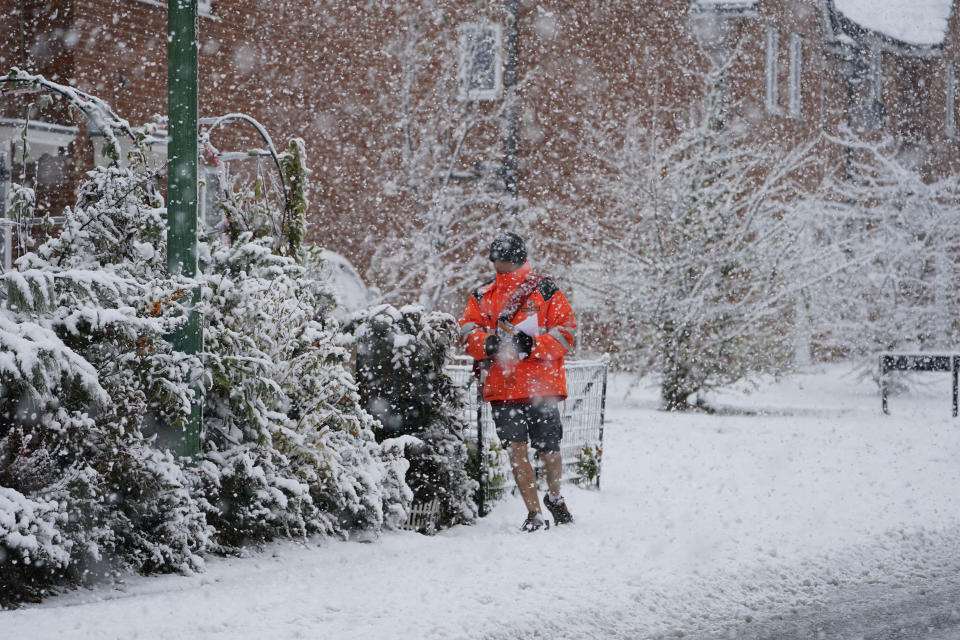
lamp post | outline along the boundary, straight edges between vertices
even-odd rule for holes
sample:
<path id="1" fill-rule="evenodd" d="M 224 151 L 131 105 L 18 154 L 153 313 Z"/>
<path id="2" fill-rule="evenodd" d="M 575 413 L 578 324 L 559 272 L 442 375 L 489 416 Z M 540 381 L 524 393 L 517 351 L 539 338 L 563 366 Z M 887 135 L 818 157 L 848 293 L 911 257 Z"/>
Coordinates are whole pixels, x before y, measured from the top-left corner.
<path id="1" fill-rule="evenodd" d="M 195 277 L 197 273 L 198 129 L 198 83 L 197 0 L 168 0 L 168 126 L 170 134 L 168 176 L 167 266 L 168 274 Z M 199 452 L 202 417 L 202 399 L 200 387 L 194 384 L 190 416 L 181 430 L 172 429 L 168 443 L 173 453 L 194 458 Z M 199 289 L 190 294 L 187 323 L 169 336 L 173 349 L 188 354 L 201 353 L 203 339 L 201 322 L 195 307 L 199 300 Z"/>

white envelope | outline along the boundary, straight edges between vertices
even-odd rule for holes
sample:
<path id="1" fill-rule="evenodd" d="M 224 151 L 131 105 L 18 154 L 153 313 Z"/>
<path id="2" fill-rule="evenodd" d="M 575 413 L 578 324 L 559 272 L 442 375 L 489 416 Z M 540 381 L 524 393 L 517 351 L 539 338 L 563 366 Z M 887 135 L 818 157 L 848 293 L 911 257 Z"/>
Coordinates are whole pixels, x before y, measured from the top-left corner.
<path id="1" fill-rule="evenodd" d="M 515 329 L 524 333 L 532 337 L 536 337 L 539 332 L 538 317 L 536 314 L 529 316 L 519 323 L 513 326 Z"/>

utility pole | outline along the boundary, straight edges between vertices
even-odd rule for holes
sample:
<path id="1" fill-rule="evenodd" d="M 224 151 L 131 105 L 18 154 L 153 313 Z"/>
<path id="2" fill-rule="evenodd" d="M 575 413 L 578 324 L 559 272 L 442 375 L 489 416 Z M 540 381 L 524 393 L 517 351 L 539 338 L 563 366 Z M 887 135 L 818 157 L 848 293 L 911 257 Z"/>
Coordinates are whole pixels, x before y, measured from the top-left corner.
<path id="1" fill-rule="evenodd" d="M 516 214 L 516 201 L 518 190 L 516 151 L 517 123 L 517 99 L 516 89 L 518 60 L 517 55 L 518 8 L 516 0 L 507 0 L 506 6 L 508 19 L 505 48 L 506 60 L 504 79 L 504 84 L 507 103 L 506 108 L 506 124 L 504 158 L 504 180 L 506 191 L 513 196 L 514 202 L 511 206 L 511 214 Z"/>
<path id="2" fill-rule="evenodd" d="M 168 126 L 171 139 L 168 149 L 167 236 L 167 269 L 169 275 L 181 275 L 192 278 L 197 275 L 198 126 L 198 58 L 197 35 L 197 0 L 168 0 Z M 202 396 L 199 384 L 193 384 L 194 395 L 190 415 L 182 430 L 171 427 L 168 445 L 176 455 L 196 457 L 199 452 L 202 417 Z M 199 300 L 199 289 L 189 293 L 188 323 L 169 336 L 173 349 L 188 354 L 199 354 L 202 350 L 203 339 L 201 322 L 195 307 Z"/>

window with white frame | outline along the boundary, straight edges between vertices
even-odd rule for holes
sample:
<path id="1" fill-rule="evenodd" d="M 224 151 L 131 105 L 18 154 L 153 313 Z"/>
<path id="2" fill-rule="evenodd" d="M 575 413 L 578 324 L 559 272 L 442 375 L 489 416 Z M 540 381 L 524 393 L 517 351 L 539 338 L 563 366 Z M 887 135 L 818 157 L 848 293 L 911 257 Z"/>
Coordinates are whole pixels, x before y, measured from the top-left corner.
<path id="1" fill-rule="evenodd" d="M 945 90 L 945 125 L 946 135 L 950 138 L 955 138 L 957 134 L 956 109 L 956 94 L 957 92 L 955 67 L 953 62 L 948 61 L 946 67 Z"/>
<path id="2" fill-rule="evenodd" d="M 769 113 L 777 113 L 779 109 L 779 31 L 774 27 L 768 27 L 766 34 L 766 63 L 765 67 L 766 75 L 766 85 L 765 100 L 766 108 Z"/>
<path id="3" fill-rule="evenodd" d="M 459 26 L 459 80 L 461 97 L 468 100 L 493 100 L 499 97 L 502 91 L 502 30 L 499 24 L 492 23 L 466 23 Z"/>
<path id="4" fill-rule="evenodd" d="M 790 56 L 789 61 L 788 88 L 788 112 L 791 117 L 800 119 L 802 111 L 802 38 L 799 34 L 792 34 L 789 47 Z"/>

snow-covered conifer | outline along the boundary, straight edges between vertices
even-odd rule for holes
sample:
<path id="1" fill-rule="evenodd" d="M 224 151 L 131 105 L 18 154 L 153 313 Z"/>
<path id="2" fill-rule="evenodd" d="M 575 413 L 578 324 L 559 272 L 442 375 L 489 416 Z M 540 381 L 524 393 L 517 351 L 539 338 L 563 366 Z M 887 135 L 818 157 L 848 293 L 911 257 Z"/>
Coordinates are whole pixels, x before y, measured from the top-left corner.
<path id="1" fill-rule="evenodd" d="M 191 495 L 192 479 L 169 453 L 156 448 L 148 437 L 158 423 L 182 422 L 192 399 L 187 380 L 199 370 L 199 360 L 172 351 L 164 337 L 181 321 L 176 302 L 190 283 L 164 277 L 165 227 L 163 204 L 152 188 L 153 177 L 141 169 L 109 167 L 91 171 L 74 208 L 68 209 L 60 232 L 17 261 L 15 269 L 4 273 L 0 322 L 0 376 L 5 393 L 0 394 L 0 475 L 4 488 L 21 496 L 14 504 L 38 504 L 31 509 L 57 530 L 48 539 L 61 542 L 37 555 L 29 577 L 15 581 L 23 590 L 10 596 L 15 599 L 38 593 L 46 582 L 79 576 L 91 566 L 148 571 L 192 570 L 199 567 L 211 533 L 202 511 Z M 0 571 L 20 570 L 25 566 L 5 563 Z"/>
<path id="2" fill-rule="evenodd" d="M 411 494 L 403 480 L 407 465 L 400 450 L 381 446 L 374 440 L 372 419 L 361 407 L 355 384 L 348 369 L 349 353 L 341 344 L 339 324 L 328 315 L 333 303 L 329 287 L 315 276 L 323 271 L 315 263 L 318 252 L 299 248 L 303 232 L 302 213 L 284 213 L 268 206 L 254 191 L 241 198 L 228 196 L 221 206 L 230 217 L 230 244 L 209 243 L 203 261 L 203 310 L 206 320 L 205 345 L 208 386 L 205 401 L 204 488 L 220 543 L 227 549 L 246 541 L 317 532 L 346 535 L 353 529 L 379 530 L 396 526 L 404 519 Z M 307 185 L 301 146 L 295 142 L 281 161 L 294 188 L 294 202 L 306 203 Z M 279 238 L 268 231 L 282 230 Z"/>
<path id="3" fill-rule="evenodd" d="M 372 307 L 355 315 L 349 325 L 355 337 L 357 353 L 357 378 L 364 406 L 380 421 L 375 430 L 379 441 L 387 441 L 405 436 L 415 437 L 405 441 L 405 456 L 411 462 L 406 477 L 417 501 L 425 502 L 438 498 L 440 505 L 439 526 L 472 522 L 476 516 L 476 506 L 472 500 L 477 484 L 468 476 L 465 437 L 468 426 L 462 419 L 459 411 L 463 404 L 462 390 L 456 387 L 443 368 L 457 339 L 456 323 L 453 317 L 441 312 L 428 313 L 416 304 L 397 309 L 385 304 Z"/>

